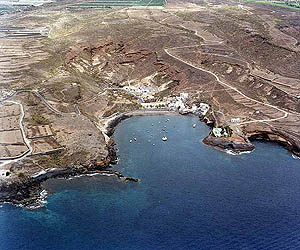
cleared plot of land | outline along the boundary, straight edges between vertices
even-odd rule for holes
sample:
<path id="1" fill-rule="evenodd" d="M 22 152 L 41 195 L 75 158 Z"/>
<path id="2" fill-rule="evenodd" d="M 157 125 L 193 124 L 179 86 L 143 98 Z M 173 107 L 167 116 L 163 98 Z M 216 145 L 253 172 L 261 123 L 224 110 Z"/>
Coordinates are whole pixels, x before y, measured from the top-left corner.
<path id="1" fill-rule="evenodd" d="M 268 5 L 277 6 L 285 8 L 289 8 L 295 10 L 299 10 L 300 12 L 300 3 L 296 2 L 284 1 L 272 1 L 256 0 L 243 0 L 244 2 L 255 3 Z"/>
<path id="2" fill-rule="evenodd" d="M 0 117 L 17 116 L 21 115 L 20 114 L 20 110 L 18 105 L 13 104 L 11 105 L 5 105 L 0 107 Z"/>
<path id="3" fill-rule="evenodd" d="M 105 1 L 97 1 L 82 3 L 72 5 L 69 7 L 80 7 L 97 8 L 101 8 L 120 7 L 129 7 L 148 6 L 165 6 L 166 3 L 165 0 L 150 0 L 130 1 L 123 1 L 107 0 Z"/>
<path id="4" fill-rule="evenodd" d="M 20 110 L 19 106 L 14 104 L 10 104 L 12 105 L 4 105 L 0 107 L 0 131 L 18 130 L 19 128 L 19 123 L 18 125 L 19 120 Z"/>
<path id="5" fill-rule="evenodd" d="M 18 120 L 19 120 L 18 116 L 10 116 L 8 117 L 1 117 L 0 120 L 0 131 L 16 130 L 19 129 Z"/>
<path id="6" fill-rule="evenodd" d="M 22 134 L 20 130 L 14 130 L 10 131 L 4 131 L 0 132 L 0 144 L 7 144 L 5 145 L 14 144 L 24 144 Z"/>
<path id="7" fill-rule="evenodd" d="M 15 104 L 8 104 L 0 106 L 0 157 L 1 159 L 19 156 L 28 151 L 28 149 L 24 142 L 21 130 L 20 131 L 19 122 L 20 116 L 21 114 L 19 105 Z"/>
<path id="8" fill-rule="evenodd" d="M 58 150 L 62 149 L 62 148 L 53 137 L 49 137 L 45 138 L 42 138 L 33 140 L 31 144 L 33 148 L 32 156 L 33 155 L 48 154 L 52 152 L 58 151 Z"/>
<path id="9" fill-rule="evenodd" d="M 49 125 L 43 125 L 41 126 L 37 126 L 31 127 L 27 129 L 27 138 L 32 139 L 36 138 L 45 137 L 53 136 L 53 133 Z"/>
<path id="10" fill-rule="evenodd" d="M 28 151 L 28 148 L 24 145 L 5 145 L 7 146 L 2 145 L 0 148 L 0 154 L 1 158 L 5 158 L 14 157 L 17 155 L 20 155 Z"/>

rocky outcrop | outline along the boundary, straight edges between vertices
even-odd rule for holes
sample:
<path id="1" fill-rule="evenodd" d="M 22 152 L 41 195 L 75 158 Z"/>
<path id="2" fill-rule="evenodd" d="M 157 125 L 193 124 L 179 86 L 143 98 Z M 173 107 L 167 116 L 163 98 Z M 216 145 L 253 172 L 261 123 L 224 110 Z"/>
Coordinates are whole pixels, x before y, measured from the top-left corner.
<path id="1" fill-rule="evenodd" d="M 112 135 L 114 132 L 116 126 L 123 120 L 130 118 L 133 115 L 127 114 L 122 114 L 115 117 L 115 118 L 110 120 L 107 125 L 107 133 L 105 133 L 109 136 L 113 136 Z"/>
<path id="2" fill-rule="evenodd" d="M 142 49 L 141 50 L 128 52 L 124 54 L 123 58 L 119 61 L 119 64 L 123 64 L 134 63 L 138 62 L 139 60 L 143 60 L 145 59 L 153 53 L 150 50 Z"/>
<path id="3" fill-rule="evenodd" d="M 60 169 L 56 168 L 54 169 L 50 169 L 46 171 L 43 171 L 29 178 L 21 178 L 18 180 L 8 183 L 4 182 L 0 184 L 0 202 L 9 202 L 13 204 L 20 205 L 27 207 L 31 206 L 35 203 L 39 196 L 42 190 L 41 183 L 46 180 L 50 178 L 67 176 L 74 175 L 79 171 L 75 168 L 62 168 Z"/>
<path id="4" fill-rule="evenodd" d="M 290 152 L 299 157 L 300 155 L 300 145 L 299 138 L 295 135 L 291 133 L 280 131 L 275 130 L 271 129 L 267 129 L 263 130 L 256 129 L 254 130 L 247 131 L 246 135 L 249 140 L 263 140 L 276 142 L 286 147 Z"/>
<path id="5" fill-rule="evenodd" d="M 108 155 L 100 160 L 101 161 L 93 160 L 89 161 L 89 163 L 85 165 L 73 166 L 69 166 L 62 168 L 53 168 L 44 170 L 32 175 L 29 177 L 23 174 L 20 176 L 12 178 L 10 181 L 4 181 L 0 182 L 0 202 L 9 202 L 13 204 L 20 205 L 26 207 L 35 207 L 42 191 L 41 183 L 51 178 L 56 178 L 60 177 L 65 178 L 72 176 L 106 171 L 111 165 L 115 163 L 117 158 L 116 153 L 114 149 L 114 141 L 110 140 L 107 144 Z"/>
<path id="6" fill-rule="evenodd" d="M 239 139 L 238 141 L 236 138 L 228 137 L 218 137 L 208 136 L 203 139 L 203 143 L 206 145 L 214 147 L 218 149 L 225 150 L 229 150 L 235 153 L 240 153 L 248 151 L 252 151 L 254 149 L 254 145 L 249 142 Z"/>
<path id="7" fill-rule="evenodd" d="M 111 38 L 109 37 L 106 39 L 98 42 L 92 45 L 88 44 L 77 44 L 70 48 L 66 55 L 65 59 L 65 63 L 68 64 L 74 60 L 79 57 L 82 57 L 86 59 L 91 60 L 93 56 L 98 55 L 105 54 L 115 49 L 115 45 Z M 122 47 L 121 44 L 120 47 Z"/>

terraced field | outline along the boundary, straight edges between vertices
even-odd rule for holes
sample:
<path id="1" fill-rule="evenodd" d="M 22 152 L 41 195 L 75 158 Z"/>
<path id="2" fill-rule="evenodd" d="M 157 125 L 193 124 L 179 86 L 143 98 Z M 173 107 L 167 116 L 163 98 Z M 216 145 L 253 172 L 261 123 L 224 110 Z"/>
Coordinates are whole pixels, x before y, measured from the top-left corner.
<path id="1" fill-rule="evenodd" d="M 279 6 L 285 8 L 289 8 L 295 10 L 299 10 L 300 12 L 300 3 L 295 2 L 281 1 L 272 1 L 256 0 L 243 0 L 246 2 L 250 2 L 262 4 L 275 6 Z"/>
<path id="2" fill-rule="evenodd" d="M 47 32 L 43 34 L 43 29 L 30 29 L 23 27 L 0 27 L 0 53 L 1 51 L 0 60 L 0 79 L 3 86 L 10 86 L 10 84 L 15 83 L 20 79 L 22 75 L 26 70 L 30 69 L 29 65 L 33 64 L 46 58 L 47 55 L 48 54 L 41 50 L 41 41 L 43 37 L 47 36 Z"/>
<path id="3" fill-rule="evenodd" d="M 146 6 L 144 7 L 151 6 L 160 6 L 162 7 L 166 5 L 166 4 L 165 0 L 150 0 L 130 1 L 120 1 L 110 0 L 106 0 L 104 1 L 97 1 L 82 3 L 72 5 L 69 7 L 76 8 L 102 8 L 121 7 L 135 7 L 142 6 L 140 7 Z"/>
<path id="4" fill-rule="evenodd" d="M 217 127 L 231 128 L 231 137 L 222 137 L 225 144 L 229 142 L 248 145 L 250 139 L 265 138 L 282 143 L 294 154 L 300 157 L 300 56 L 300 21 L 298 12 L 290 9 L 252 3 L 213 0 L 194 2 L 183 2 L 176 0 L 83 0 L 76 2 L 68 1 L 30 10 L 19 15 L 15 14 L 1 16 L 0 39 L 0 103 L 10 104 L 11 112 L 7 111 L 8 105 L 0 111 L 0 162 L 0 171 L 15 166 L 15 172 L 8 178 L 18 178 L 18 171 L 31 177 L 43 168 L 71 166 L 94 166 L 95 162 L 103 165 L 110 156 L 107 145 L 110 141 L 111 129 L 110 124 L 122 114 L 133 110 L 143 112 L 145 108 L 158 107 L 152 104 L 167 104 L 170 109 L 185 95 L 183 112 L 197 112 L 203 103 L 209 105 L 210 109 L 205 120 Z M 18 166 L 26 167 L 26 173 Z"/>

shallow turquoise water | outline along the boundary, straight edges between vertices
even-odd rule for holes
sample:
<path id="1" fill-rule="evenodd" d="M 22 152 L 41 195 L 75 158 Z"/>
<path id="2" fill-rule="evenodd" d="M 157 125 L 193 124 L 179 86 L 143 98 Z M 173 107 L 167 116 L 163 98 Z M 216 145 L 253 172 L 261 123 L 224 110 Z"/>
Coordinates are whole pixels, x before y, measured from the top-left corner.
<path id="1" fill-rule="evenodd" d="M 28 211 L 5 204 L 0 210 L 0 249 L 158 249 L 300 249 L 300 164 L 284 149 L 276 144 L 271 143 L 255 142 L 256 150 L 252 153 L 239 156 L 231 156 L 205 146 L 200 141 L 210 130 L 196 118 L 171 115 L 161 116 L 135 117 L 124 121 L 119 125 L 114 135 L 119 149 L 120 160 L 116 168 L 125 175 L 139 178 L 141 182 L 137 184 L 131 183 L 126 184 L 112 177 L 98 176 L 79 178 L 67 181 L 61 180 L 51 180 L 46 183 L 51 194 L 46 208 L 35 211 Z M 164 134 L 168 137 L 167 143 L 160 140 Z M 196 128 L 192 128 L 193 123 L 197 124 Z"/>

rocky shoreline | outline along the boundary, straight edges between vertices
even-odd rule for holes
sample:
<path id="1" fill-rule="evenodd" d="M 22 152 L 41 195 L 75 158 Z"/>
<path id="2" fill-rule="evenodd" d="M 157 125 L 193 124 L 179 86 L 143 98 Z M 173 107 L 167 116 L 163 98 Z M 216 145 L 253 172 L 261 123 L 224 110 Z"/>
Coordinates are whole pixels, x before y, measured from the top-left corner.
<path id="1" fill-rule="evenodd" d="M 34 206 L 39 198 L 42 190 L 43 190 L 41 184 L 48 179 L 53 178 L 68 178 L 72 176 L 94 173 L 100 173 L 109 169 L 112 163 L 116 162 L 116 156 L 115 152 L 113 148 L 114 145 L 113 140 L 108 147 L 108 151 L 109 153 L 107 158 L 100 162 L 93 162 L 87 166 L 70 166 L 62 168 L 53 168 L 44 170 L 34 175 L 29 178 L 21 178 L 8 183 L 2 182 L 2 185 L 0 187 L 0 202 L 7 202 L 12 204 L 26 207 L 30 207 Z M 112 174 L 116 174 L 112 171 L 109 171 Z"/>
<path id="2" fill-rule="evenodd" d="M 223 150 L 223 151 L 227 150 L 235 154 L 238 154 L 246 152 L 250 152 L 254 150 L 254 145 L 249 142 L 247 142 L 235 141 L 234 139 L 230 138 L 219 138 L 211 136 L 208 136 L 203 139 L 203 143 L 208 146 L 211 146 L 217 149 Z"/>
<path id="3" fill-rule="evenodd" d="M 111 170 L 112 165 L 117 162 L 117 157 L 114 140 L 111 138 L 117 125 L 122 121 L 133 116 L 175 114 L 179 114 L 181 113 L 164 110 L 160 110 L 142 111 L 138 110 L 117 115 L 107 121 L 104 133 L 109 138 L 106 145 L 108 153 L 107 157 L 99 161 L 92 161 L 88 164 L 84 166 L 72 166 L 61 168 L 54 168 L 43 171 L 34 175 L 27 179 L 21 179 L 8 183 L 2 183 L 0 187 L 0 202 L 8 202 L 12 204 L 28 208 L 37 207 L 41 206 L 39 199 L 43 190 L 42 183 L 48 179 L 53 178 L 67 178 L 84 175 L 101 173 L 113 175 L 126 182 L 138 182 L 138 179 L 131 177 L 125 177 L 119 172 Z M 295 155 L 300 157 L 300 145 L 287 135 L 279 134 L 275 134 L 274 131 L 250 130 L 245 134 L 245 138 L 235 136 L 227 137 L 216 137 L 209 135 L 203 139 L 203 143 L 206 145 L 228 153 L 239 154 L 253 151 L 255 147 L 251 142 L 251 140 L 263 139 L 264 140 L 279 142 Z M 202 122 L 206 123 L 209 127 L 213 128 L 215 123 L 213 119 L 202 116 L 198 114 L 189 113 L 181 114 L 182 115 L 197 115 Z"/>
<path id="4" fill-rule="evenodd" d="M 268 130 L 265 128 L 262 130 L 253 130 L 251 131 L 247 130 L 244 137 L 235 136 L 227 137 L 214 137 L 209 135 L 202 140 L 204 144 L 226 152 L 230 151 L 235 154 L 237 154 L 254 151 L 255 147 L 250 141 L 256 140 L 260 140 L 271 141 L 279 143 L 285 147 L 289 151 L 296 156 L 300 157 L 300 142 L 298 142 L 292 138 L 292 135 L 276 131 Z M 200 115 L 202 114 L 186 113 L 182 113 L 173 111 L 161 110 L 154 110 L 150 111 L 133 111 L 121 114 L 115 117 L 108 122 L 107 127 L 107 134 L 110 138 L 113 135 L 115 127 L 122 121 L 136 115 L 157 115 L 170 114 L 191 115 L 198 116 L 201 121 L 211 128 L 213 128 L 215 124 L 214 117 L 208 117 Z"/>
<path id="5" fill-rule="evenodd" d="M 39 208 L 43 206 L 40 202 L 40 197 L 43 190 L 42 183 L 49 179 L 54 178 L 64 178 L 66 179 L 77 176 L 85 176 L 99 174 L 111 175 L 115 176 L 122 181 L 127 182 L 139 182 L 139 179 L 132 177 L 128 177 L 124 176 L 119 172 L 110 170 L 110 165 L 101 166 L 101 167 L 96 165 L 88 169 L 84 167 L 75 167 L 55 168 L 46 170 L 24 181 L 16 182 L 11 183 L 0 187 L 0 201 L 27 208 Z"/>
<path id="6" fill-rule="evenodd" d="M 128 177 L 124 176 L 119 172 L 111 170 L 112 166 L 117 162 L 117 156 L 115 148 L 115 142 L 111 137 L 113 134 L 116 126 L 122 121 L 136 115 L 154 115 L 175 113 L 164 110 L 156 110 L 145 112 L 141 112 L 138 110 L 120 114 L 114 117 L 108 121 L 105 127 L 105 134 L 109 139 L 106 144 L 106 146 L 108 153 L 107 157 L 99 161 L 95 160 L 86 165 L 76 166 L 70 166 L 62 168 L 53 168 L 42 171 L 26 179 L 13 180 L 12 182 L 2 182 L 0 186 L 0 201 L 27 208 L 36 208 L 44 206 L 39 202 L 41 194 L 43 191 L 42 183 L 47 180 L 53 178 L 63 178 L 67 179 L 74 176 L 82 176 L 92 174 L 107 174 L 116 176 L 119 179 L 125 182 L 139 182 L 139 179 L 132 177 Z"/>
<path id="7" fill-rule="evenodd" d="M 300 142 L 295 139 L 291 134 L 281 132 L 274 130 L 257 130 L 253 131 L 247 131 L 246 135 L 249 140 L 259 140 L 270 141 L 278 143 L 285 147 L 289 152 L 298 157 L 300 157 Z"/>

